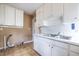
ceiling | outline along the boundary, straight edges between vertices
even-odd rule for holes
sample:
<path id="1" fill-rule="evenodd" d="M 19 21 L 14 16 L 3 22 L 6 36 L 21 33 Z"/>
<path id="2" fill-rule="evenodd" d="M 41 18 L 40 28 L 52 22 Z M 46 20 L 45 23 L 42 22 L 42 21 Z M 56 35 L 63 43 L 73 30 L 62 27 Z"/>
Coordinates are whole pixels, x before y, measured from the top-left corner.
<path id="1" fill-rule="evenodd" d="M 30 15 L 33 15 L 36 9 L 40 7 L 43 3 L 8 3 L 8 5 L 10 5 L 23 10 L 26 11 L 24 12 Z"/>

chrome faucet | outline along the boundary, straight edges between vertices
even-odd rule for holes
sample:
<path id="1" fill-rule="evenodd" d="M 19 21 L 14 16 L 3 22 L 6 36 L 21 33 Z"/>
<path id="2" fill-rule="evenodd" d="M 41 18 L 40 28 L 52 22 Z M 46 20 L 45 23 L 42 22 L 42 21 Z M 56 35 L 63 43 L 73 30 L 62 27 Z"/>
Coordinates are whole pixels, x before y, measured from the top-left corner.
<path id="1" fill-rule="evenodd" d="M 58 32 L 57 36 L 61 35 L 60 34 L 60 32 Z"/>

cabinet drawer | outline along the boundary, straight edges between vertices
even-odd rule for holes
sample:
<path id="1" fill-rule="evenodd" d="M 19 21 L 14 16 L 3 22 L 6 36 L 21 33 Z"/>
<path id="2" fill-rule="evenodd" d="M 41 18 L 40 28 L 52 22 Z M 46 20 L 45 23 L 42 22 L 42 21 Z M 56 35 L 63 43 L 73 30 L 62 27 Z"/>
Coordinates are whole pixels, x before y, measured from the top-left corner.
<path id="1" fill-rule="evenodd" d="M 70 46 L 70 51 L 72 51 L 78 53 L 79 53 L 79 46 L 71 45 Z"/>
<path id="2" fill-rule="evenodd" d="M 63 42 L 55 41 L 54 40 L 54 45 L 62 48 L 68 49 L 68 46 L 69 44 Z"/>

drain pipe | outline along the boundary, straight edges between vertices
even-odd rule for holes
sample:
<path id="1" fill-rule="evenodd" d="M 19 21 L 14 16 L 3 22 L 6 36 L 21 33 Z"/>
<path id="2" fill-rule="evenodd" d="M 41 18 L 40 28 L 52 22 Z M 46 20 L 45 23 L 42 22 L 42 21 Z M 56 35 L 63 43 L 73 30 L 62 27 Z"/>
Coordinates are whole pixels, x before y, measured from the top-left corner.
<path id="1" fill-rule="evenodd" d="M 4 48 L 6 51 L 6 48 L 9 48 L 8 42 L 10 37 L 13 35 L 11 33 L 7 38 L 4 34 Z"/>
<path id="2" fill-rule="evenodd" d="M 9 47 L 8 42 L 10 38 L 12 35 L 11 33 L 6 39 L 6 45 L 8 49 L 10 46 Z"/>

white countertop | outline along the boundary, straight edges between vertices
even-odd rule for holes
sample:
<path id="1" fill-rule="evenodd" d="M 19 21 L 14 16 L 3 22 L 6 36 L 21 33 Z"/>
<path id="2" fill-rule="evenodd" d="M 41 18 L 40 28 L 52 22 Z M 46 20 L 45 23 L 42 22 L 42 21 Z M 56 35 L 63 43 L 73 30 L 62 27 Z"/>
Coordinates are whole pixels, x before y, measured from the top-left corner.
<path id="1" fill-rule="evenodd" d="M 74 39 L 76 38 L 71 38 L 70 40 L 62 39 L 58 38 L 60 37 L 51 37 L 45 36 L 42 34 L 35 34 L 35 35 L 46 38 L 53 40 L 64 42 L 70 44 L 71 44 L 79 46 L 79 39 L 78 38 Z"/>

